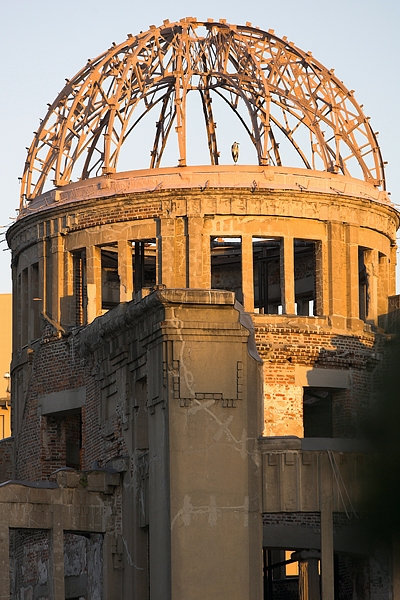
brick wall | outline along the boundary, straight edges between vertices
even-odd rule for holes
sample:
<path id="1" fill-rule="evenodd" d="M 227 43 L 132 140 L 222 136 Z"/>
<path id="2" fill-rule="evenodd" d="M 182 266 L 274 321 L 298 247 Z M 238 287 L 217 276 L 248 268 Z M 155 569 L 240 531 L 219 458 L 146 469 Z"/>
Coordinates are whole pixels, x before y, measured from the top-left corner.
<path id="1" fill-rule="evenodd" d="M 14 478 L 14 438 L 7 438 L 0 441 L 0 483 L 10 480 Z"/>
<path id="2" fill-rule="evenodd" d="M 49 555 L 49 535 L 48 531 L 40 530 L 10 529 L 10 599 L 17 600 L 21 598 L 40 598 L 44 600 L 50 597 L 49 581 L 50 577 L 49 570 L 50 566 Z"/>
<path id="3" fill-rule="evenodd" d="M 330 331 L 308 326 L 304 327 L 281 324 L 263 324 L 260 317 L 255 323 L 255 337 L 258 351 L 264 363 L 264 435 L 270 436 L 291 435 L 303 436 L 303 386 L 296 384 L 296 365 L 310 368 L 347 370 L 351 372 L 351 389 L 336 390 L 333 399 L 333 437 L 351 437 L 362 436 L 365 422 L 369 414 L 371 401 L 372 375 L 378 362 L 378 355 L 382 350 L 384 341 L 383 337 L 368 335 L 337 335 Z"/>
<path id="4" fill-rule="evenodd" d="M 65 417 L 49 416 L 39 416 L 38 411 L 38 397 L 49 393 L 78 388 L 85 385 L 83 360 L 77 356 L 72 347 L 70 338 L 57 339 L 46 330 L 38 348 L 33 354 L 31 371 L 25 393 L 24 402 L 24 407 L 16 451 L 16 479 L 41 480 L 46 479 L 55 469 L 66 466 L 66 445 L 67 423 Z"/>

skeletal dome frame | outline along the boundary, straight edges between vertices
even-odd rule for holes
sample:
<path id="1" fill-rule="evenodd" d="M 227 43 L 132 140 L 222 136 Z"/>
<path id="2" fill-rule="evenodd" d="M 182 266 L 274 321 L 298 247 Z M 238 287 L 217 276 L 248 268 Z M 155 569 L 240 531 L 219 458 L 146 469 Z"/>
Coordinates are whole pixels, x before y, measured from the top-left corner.
<path id="1" fill-rule="evenodd" d="M 228 25 L 224 20 L 201 22 L 191 17 L 172 24 L 165 20 L 161 27 L 151 26 L 149 30 L 112 47 L 104 53 L 92 60 L 67 83 L 49 109 L 37 132 L 29 149 L 22 180 L 21 201 L 34 199 L 43 192 L 44 186 L 50 178 L 58 188 L 75 180 L 114 173 L 117 169 L 121 148 L 128 136 L 134 135 L 136 126 L 149 111 L 158 106 L 158 114 L 149 168 L 159 168 L 169 136 L 174 125 L 178 140 L 179 166 L 186 167 L 186 99 L 189 92 L 197 90 L 201 97 L 211 165 L 219 165 L 219 155 L 212 101 L 214 94 L 223 99 L 239 118 L 256 149 L 259 165 L 289 166 L 281 154 L 277 135 L 282 136 L 291 143 L 306 168 L 359 177 L 379 188 L 385 189 L 383 162 L 375 134 L 351 91 L 308 52 L 304 52 L 286 39 L 277 37 L 272 30 L 266 32 L 247 24 L 243 26 Z M 247 109 L 248 119 L 243 118 L 238 106 L 241 99 Z"/>

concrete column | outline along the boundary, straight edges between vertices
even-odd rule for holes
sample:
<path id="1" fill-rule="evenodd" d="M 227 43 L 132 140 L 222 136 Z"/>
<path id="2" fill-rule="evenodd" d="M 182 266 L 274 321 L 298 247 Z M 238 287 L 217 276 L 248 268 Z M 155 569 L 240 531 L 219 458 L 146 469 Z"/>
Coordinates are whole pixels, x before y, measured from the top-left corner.
<path id="1" fill-rule="evenodd" d="M 60 310 L 61 314 L 60 318 L 62 324 L 71 325 L 76 325 L 76 302 L 74 284 L 74 262 L 72 253 L 64 250 L 64 273 L 63 278 L 64 284 L 63 289 L 64 289 L 60 304 Z"/>
<path id="2" fill-rule="evenodd" d="M 188 229 L 189 247 L 188 251 L 189 269 L 189 288 L 201 288 L 210 287 L 204 285 L 203 268 L 203 218 L 191 216 L 192 217 L 188 217 Z M 208 252 L 210 252 L 210 245 L 208 245 Z"/>
<path id="3" fill-rule="evenodd" d="M 378 308 L 378 273 L 379 271 L 378 250 L 370 250 L 365 252 L 365 263 L 368 280 L 368 287 L 367 291 L 368 297 L 368 307 L 367 322 L 374 325 L 377 325 Z"/>
<path id="4" fill-rule="evenodd" d="M 254 312 L 254 287 L 253 264 L 253 244 L 252 235 L 246 234 L 242 236 L 242 286 L 244 302 L 244 309 L 248 312 Z"/>
<path id="5" fill-rule="evenodd" d="M 320 591 L 318 565 L 318 562 L 320 558 L 320 553 L 315 550 L 302 550 L 304 551 L 292 553 L 291 557 L 299 561 L 299 600 L 320 600 Z"/>
<path id="6" fill-rule="evenodd" d="M 322 316 L 326 314 L 325 309 L 325 303 L 326 295 L 324 287 L 324 283 L 325 275 L 323 259 L 324 255 L 322 245 L 322 241 L 315 241 L 315 282 L 316 304 L 316 316 Z"/>
<path id="7" fill-rule="evenodd" d="M 132 255 L 132 243 L 126 240 L 118 240 L 118 273 L 120 281 L 120 302 L 128 302 L 132 300 L 133 294 L 133 278 Z"/>
<path id="8" fill-rule="evenodd" d="M 295 303 L 294 280 L 294 251 L 293 238 L 285 236 L 281 243 L 281 289 L 283 312 L 285 314 L 295 314 Z"/>
<path id="9" fill-rule="evenodd" d="M 354 330 L 363 328 L 363 323 L 359 317 L 359 275 L 358 252 L 358 228 L 351 226 L 346 227 L 347 254 L 346 263 L 347 285 L 347 313 L 348 317 L 347 321 L 350 328 Z"/>
<path id="10" fill-rule="evenodd" d="M 378 318 L 381 316 L 387 315 L 388 311 L 389 281 L 389 273 L 390 266 L 388 257 L 382 254 L 379 258 L 378 275 Z M 381 324 L 379 326 L 387 326 Z"/>
<path id="11" fill-rule="evenodd" d="M 332 499 L 333 495 L 332 482 L 332 472 L 328 454 L 322 454 L 321 459 L 320 501 L 321 525 L 321 578 L 322 600 L 334 600 L 334 559 L 333 536 L 333 512 Z"/>
<path id="12" fill-rule="evenodd" d="M 41 308 L 44 313 L 46 312 L 46 275 L 47 275 L 46 271 L 45 250 L 45 241 L 40 241 L 37 248 L 38 254 L 39 276 L 39 298 L 41 298 Z"/>
<path id="13" fill-rule="evenodd" d="M 188 263 L 187 240 L 187 222 L 185 217 L 176 217 L 174 221 L 174 279 L 175 277 L 174 287 L 179 288 L 184 288 L 188 286 Z"/>
<path id="14" fill-rule="evenodd" d="M 347 277 L 346 272 L 346 245 L 344 239 L 344 229 L 342 223 L 328 223 L 328 237 L 329 245 L 328 249 L 329 255 L 329 267 L 328 271 L 330 306 L 329 314 L 331 318 L 332 326 L 340 328 L 344 328 L 346 324 L 345 318 L 347 317 L 346 294 Z"/>
<path id="15" fill-rule="evenodd" d="M 396 276 L 397 254 L 397 249 L 396 245 L 392 245 L 390 249 L 390 260 L 389 283 L 389 295 L 391 296 L 396 294 Z"/>
<path id="16" fill-rule="evenodd" d="M 87 285 L 87 294 L 88 298 L 87 315 L 88 323 L 92 322 L 97 316 L 101 314 L 101 249 L 96 246 L 90 246 L 86 248 Z"/>
<path id="17" fill-rule="evenodd" d="M 62 511 L 63 507 L 60 505 L 53 505 L 52 509 L 53 515 L 53 520 L 51 533 L 50 554 L 50 587 L 52 591 L 51 597 L 55 599 L 65 599 L 64 568 L 64 534 L 62 520 Z"/>
<path id="18" fill-rule="evenodd" d="M 160 255 L 159 253 L 160 260 L 159 265 L 161 276 L 161 283 L 167 286 L 167 288 L 175 288 L 175 269 L 174 260 L 175 256 L 174 247 L 174 240 L 175 226 L 173 218 L 161 218 L 160 223 L 158 241 L 160 249 Z"/>
<path id="19" fill-rule="evenodd" d="M 4 523 L 0 523 L 0 600 L 9 600 L 10 596 L 10 575 L 9 552 L 9 529 L 7 524 L 3 522 Z M 10 508 L 11 507 L 3 504 L 2 508 L 4 512 L 4 515 L 8 516 Z"/>
<path id="20" fill-rule="evenodd" d="M 64 281 L 64 247 L 63 238 L 59 235 L 55 236 L 51 241 L 52 267 L 52 288 L 51 313 L 53 320 L 59 323 L 60 321 L 60 300 L 63 296 Z"/>

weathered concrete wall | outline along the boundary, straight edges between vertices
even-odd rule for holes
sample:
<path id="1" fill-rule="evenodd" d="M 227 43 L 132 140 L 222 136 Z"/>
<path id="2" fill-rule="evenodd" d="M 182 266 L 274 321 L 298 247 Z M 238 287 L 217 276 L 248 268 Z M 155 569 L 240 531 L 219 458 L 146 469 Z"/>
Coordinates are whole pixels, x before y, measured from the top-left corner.
<path id="1" fill-rule="evenodd" d="M 55 469 L 69 465 L 89 472 L 62 471 L 68 485 L 67 514 L 52 506 L 60 500 L 57 489 L 50 492 L 51 518 L 41 529 L 56 532 L 57 549 L 48 556 L 60 571 L 48 579 L 63 594 L 110 598 L 132 595 L 143 600 L 261 597 L 261 480 L 270 477 L 269 497 L 264 488 L 264 522 L 287 528 L 288 513 L 305 530 L 318 530 L 324 559 L 322 590 L 333 589 L 332 503 L 341 510 L 332 488 L 330 467 L 315 471 L 313 463 L 326 460 L 313 452 L 271 450 L 269 458 L 260 459 L 259 436 L 304 436 L 304 390 L 321 390 L 331 400 L 331 434 L 335 438 L 360 436 L 369 409 L 373 372 L 380 358 L 384 335 L 377 323 L 385 324 L 389 296 L 394 294 L 395 240 L 399 217 L 385 194 L 360 181 L 293 169 L 238 167 L 233 181 L 231 168 L 200 168 L 124 174 L 69 185 L 38 198 L 7 232 L 13 253 L 14 305 L 14 346 L 12 374 L 15 477 L 46 482 Z M 211 239 L 240 238 L 240 261 L 234 259 L 235 283 L 212 267 Z M 274 258 L 267 273 L 273 307 L 257 305 L 262 278 L 254 264 L 254 244 L 256 239 L 274 239 Z M 364 568 L 372 583 L 385 575 L 366 560 L 360 568 L 342 558 L 343 592 L 358 585 Z M 146 261 L 132 255 L 138 241 L 143 249 L 150 239 L 157 286 L 154 292 L 138 284 Z M 85 521 L 77 507 L 98 490 L 107 514 L 99 527 Z M 114 293 L 122 303 L 105 314 L 103 252 L 112 252 Z M 9 479 L 12 444 L 0 445 L 0 476 Z M 210 290 L 213 284 L 235 288 L 253 322 L 234 306 L 232 293 Z M 37 569 L 14 586 L 33 591 L 44 576 Z M 122 484 L 104 484 L 104 472 L 91 473 L 92 466 L 109 469 Z M 13 526 L 21 530 L 25 517 L 17 509 Z M 321 477 L 319 489 L 306 476 L 312 471 Z M 300 239 L 309 254 L 295 257 Z M 274 486 L 288 503 L 271 497 Z M 350 470 L 342 468 L 347 482 L 352 482 Z M 36 567 L 43 550 L 37 542 Z"/>
<path id="2" fill-rule="evenodd" d="M 122 505 L 121 556 L 124 567 L 123 580 L 127 590 L 131 586 L 144 597 L 148 571 L 152 599 L 181 598 L 197 600 L 201 596 L 214 594 L 216 590 L 232 598 L 259 597 L 261 591 L 259 547 L 261 543 L 260 498 L 260 465 L 257 443 L 262 427 L 261 367 L 254 344 L 249 346 L 249 330 L 241 324 L 241 313 L 233 307 L 234 298 L 232 293 L 176 290 L 166 290 L 153 293 L 138 304 L 121 305 L 82 331 L 78 336 L 81 352 L 90 360 L 93 355 L 98 366 L 95 374 L 100 390 L 100 425 L 105 443 L 104 459 L 114 465 L 127 453 L 130 458 L 130 470 L 125 472 Z M 216 566 L 222 553 L 230 563 L 239 559 L 243 569 L 236 577 L 230 571 L 223 575 Z M 204 554 L 198 543 L 199 539 L 214 551 Z"/>

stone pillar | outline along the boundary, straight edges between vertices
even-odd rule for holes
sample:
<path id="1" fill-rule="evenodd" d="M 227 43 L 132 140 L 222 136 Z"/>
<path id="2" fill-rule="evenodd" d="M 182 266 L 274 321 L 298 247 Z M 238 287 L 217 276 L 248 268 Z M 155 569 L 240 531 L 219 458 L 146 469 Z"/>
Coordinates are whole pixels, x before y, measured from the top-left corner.
<path id="1" fill-rule="evenodd" d="M 368 295 L 368 314 L 365 316 L 368 323 L 375 325 L 377 324 L 378 307 L 378 272 L 379 268 L 378 255 L 378 250 L 369 250 L 365 252 L 365 265 L 367 273 L 368 283 L 367 293 Z"/>
<path id="2" fill-rule="evenodd" d="M 315 550 L 302 550 L 304 551 L 292 553 L 291 557 L 299 561 L 299 600 L 321 600 L 320 590 L 318 564 L 320 557 L 320 553 Z"/>
<path id="3" fill-rule="evenodd" d="M 351 226 L 346 227 L 347 247 L 346 269 L 347 277 L 347 322 L 351 330 L 363 329 L 363 323 L 359 317 L 359 280 L 358 237 L 358 228 Z"/>
<path id="4" fill-rule="evenodd" d="M 101 314 L 101 249 L 96 246 L 88 246 L 86 250 L 87 278 L 87 295 L 88 299 L 87 312 L 87 317 L 88 323 L 92 322 L 97 316 Z"/>
<path id="5" fill-rule="evenodd" d="M 204 285 L 203 270 L 203 218 L 201 217 L 190 216 L 188 219 L 188 230 L 189 246 L 188 250 L 189 270 L 189 287 L 194 289 L 198 288 L 211 287 Z M 210 244 L 207 252 L 210 253 Z"/>
<path id="6" fill-rule="evenodd" d="M 323 600 L 334 600 L 334 559 L 333 536 L 333 509 L 332 500 L 333 496 L 332 481 L 332 470 L 328 455 L 325 452 L 321 457 L 320 503 L 321 523 L 321 582 L 322 596 Z"/>
<path id="7" fill-rule="evenodd" d="M 283 313 L 286 314 L 295 314 L 295 303 L 294 280 L 294 251 L 293 238 L 285 236 L 281 243 L 281 262 L 280 260 L 281 268 L 281 290 Z"/>
<path id="8" fill-rule="evenodd" d="M 60 311 L 60 300 L 63 295 L 64 256 L 64 247 L 63 238 L 59 234 L 51 239 L 52 267 L 52 286 L 51 315 L 53 320 L 59 323 L 61 318 Z"/>
<path id="9" fill-rule="evenodd" d="M 253 263 L 253 244 L 252 235 L 246 234 L 242 236 L 242 278 L 243 302 L 245 311 L 250 312 L 254 312 L 254 286 Z"/>
<path id="10" fill-rule="evenodd" d="M 60 505 L 53 505 L 52 508 L 53 516 L 53 520 L 51 532 L 50 555 L 50 585 L 52 592 L 52 597 L 55 599 L 65 599 L 64 568 L 64 534 L 62 520 L 62 513 L 63 507 Z"/>
<path id="11" fill-rule="evenodd" d="M 120 281 L 120 302 L 128 302 L 132 300 L 133 294 L 133 277 L 132 254 L 132 243 L 126 240 L 118 240 L 118 273 Z"/>
<path id="12" fill-rule="evenodd" d="M 160 282 L 170 288 L 175 288 L 175 269 L 174 260 L 175 250 L 174 246 L 175 242 L 175 220 L 170 218 L 166 219 L 160 219 L 160 223 L 158 240 L 160 252 L 160 274 L 161 272 Z"/>
<path id="13" fill-rule="evenodd" d="M 379 258 L 378 273 L 378 317 L 386 316 L 388 312 L 389 281 L 389 269 L 390 267 L 388 257 L 382 254 Z M 386 321 L 386 317 L 383 324 L 379 323 L 379 325 L 385 328 L 387 327 Z"/>
<path id="14" fill-rule="evenodd" d="M 330 306 L 329 314 L 331 321 L 333 327 L 345 328 L 346 323 L 345 319 L 347 315 L 346 296 L 347 275 L 346 272 L 346 245 L 344 239 L 344 231 L 343 224 L 332 222 L 328 224 L 328 238 L 329 244 L 328 248 L 329 256 L 329 267 L 328 271 Z"/>
<path id="15" fill-rule="evenodd" d="M 179 288 L 186 288 L 188 285 L 188 263 L 187 240 L 187 221 L 185 217 L 176 217 L 174 221 L 174 279 L 175 277 L 174 287 Z M 169 260 L 172 260 L 172 255 Z"/>
<path id="16" fill-rule="evenodd" d="M 64 250 L 64 283 L 63 290 L 64 288 L 63 296 L 60 303 L 60 310 L 61 314 L 60 318 L 62 324 L 71 325 L 76 325 L 76 303 L 77 299 L 75 298 L 74 265 L 73 253 Z"/>
<path id="17" fill-rule="evenodd" d="M 396 276 L 397 254 L 397 246 L 393 243 L 390 248 L 390 260 L 389 283 L 389 296 L 396 295 Z"/>
<path id="18" fill-rule="evenodd" d="M 0 600 L 9 600 L 10 596 L 10 575 L 9 552 L 9 531 L 8 524 L 2 521 L 0 524 Z M 4 514 L 3 518 L 8 518 L 10 505 L 3 505 L 2 508 L 4 510 Z"/>

